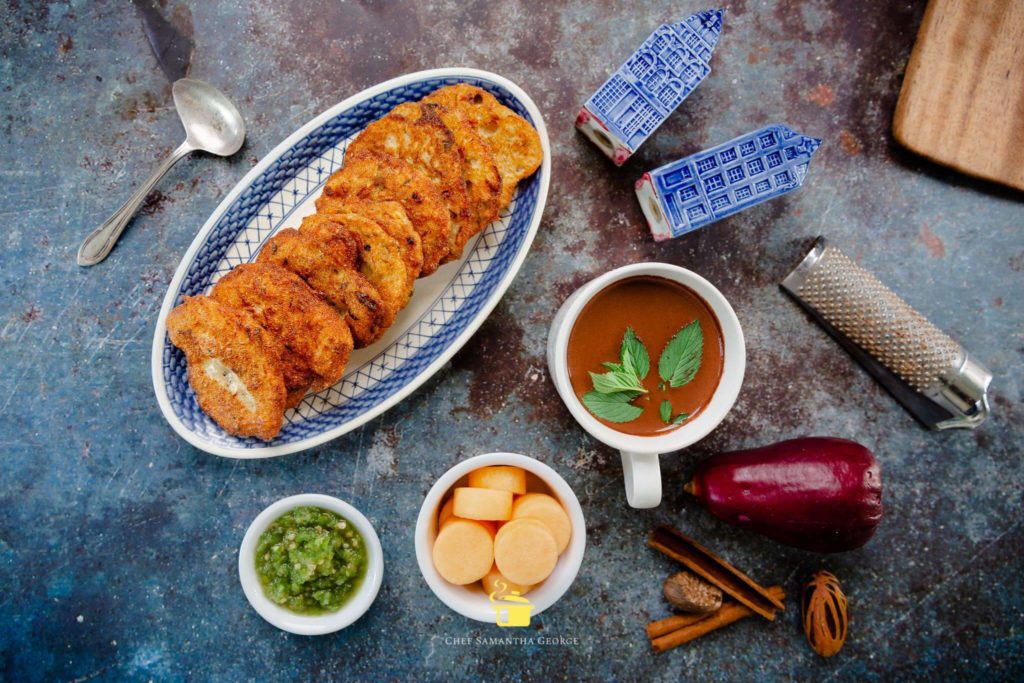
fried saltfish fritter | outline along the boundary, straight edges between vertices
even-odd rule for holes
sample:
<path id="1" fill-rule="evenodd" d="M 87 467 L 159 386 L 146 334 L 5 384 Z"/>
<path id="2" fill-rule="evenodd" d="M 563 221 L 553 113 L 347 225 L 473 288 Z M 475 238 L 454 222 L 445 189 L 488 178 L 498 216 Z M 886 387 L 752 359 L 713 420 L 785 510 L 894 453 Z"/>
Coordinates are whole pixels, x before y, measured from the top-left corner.
<path id="1" fill-rule="evenodd" d="M 370 219 L 396 240 L 401 248 L 411 288 L 415 279 L 419 277 L 423 267 L 423 257 L 422 240 L 413 227 L 401 205 L 397 202 L 352 201 L 339 205 L 324 213 L 353 213 Z"/>
<path id="2" fill-rule="evenodd" d="M 397 106 L 383 117 L 369 124 L 348 146 L 350 152 L 368 151 L 392 154 L 410 163 L 426 174 L 440 191 L 445 201 L 451 220 L 451 230 L 447 244 L 450 253 L 455 247 L 461 230 L 472 230 L 474 226 L 467 199 L 462 155 L 452 133 L 439 117 L 435 108 L 419 102 L 407 102 Z"/>
<path id="3" fill-rule="evenodd" d="M 365 347 L 380 338 L 386 328 L 384 305 L 379 292 L 359 271 L 362 265 L 362 243 L 356 234 L 340 233 L 324 240 L 315 239 L 295 229 L 283 229 L 263 245 L 256 263 L 272 263 L 288 269 L 298 275 L 312 288 L 320 293 L 344 317 L 351 330 L 355 347 Z"/>
<path id="4" fill-rule="evenodd" d="M 239 436 L 253 436 L 266 440 L 272 439 L 281 429 L 286 396 L 280 356 L 281 350 L 279 341 L 263 329 L 248 312 L 231 308 L 205 296 L 188 297 L 167 315 L 166 326 L 171 343 L 184 352 L 188 363 L 189 382 L 203 411 L 227 432 Z"/>
<path id="5" fill-rule="evenodd" d="M 445 260 L 450 261 L 459 259 L 467 242 L 498 217 L 500 209 L 501 177 L 490 147 L 479 135 L 460 109 L 446 107 L 436 103 L 432 103 L 442 121 L 451 131 L 463 157 L 463 174 L 466 179 L 467 196 L 472 219 L 470 227 L 464 228 L 459 232 L 454 246 Z"/>
<path id="6" fill-rule="evenodd" d="M 427 103 L 437 103 L 449 108 L 459 109 L 481 137 L 491 148 L 501 176 L 502 186 L 500 201 L 501 208 L 508 207 L 518 182 L 534 173 L 543 162 L 543 152 L 538 133 L 529 122 L 497 101 L 493 95 L 477 87 L 463 83 L 441 88 L 422 100 Z"/>
<path id="7" fill-rule="evenodd" d="M 323 194 L 316 200 L 317 211 L 323 213 L 336 212 L 341 204 L 356 200 L 379 201 L 396 201 L 401 204 L 414 228 L 421 238 L 423 254 L 422 276 L 432 274 L 449 250 L 448 242 L 451 221 L 442 196 L 429 178 L 410 164 L 392 155 L 376 153 L 354 152 L 346 152 L 344 167 L 327 178 Z"/>
<path id="8" fill-rule="evenodd" d="M 361 241 L 363 250 L 361 272 L 380 294 L 383 304 L 384 320 L 382 325 L 385 329 L 393 323 L 397 315 L 408 302 L 412 291 L 411 281 L 408 276 L 401 248 L 396 240 L 387 234 L 372 220 L 356 214 L 322 214 L 318 213 L 305 218 L 300 226 L 299 231 L 320 242 L 336 238 L 339 232 L 354 233 Z"/>
<path id="9" fill-rule="evenodd" d="M 341 315 L 297 275 L 277 265 L 269 263 L 239 264 L 213 287 L 210 296 L 224 304 L 251 312 L 258 323 L 282 342 L 286 351 L 283 357 L 286 366 L 292 361 L 296 370 L 308 370 L 309 389 L 319 391 L 336 383 L 341 377 L 354 344 L 350 330 Z M 291 397 L 302 388 L 294 383 L 300 376 L 294 376 L 290 384 L 286 367 L 286 386 Z"/>

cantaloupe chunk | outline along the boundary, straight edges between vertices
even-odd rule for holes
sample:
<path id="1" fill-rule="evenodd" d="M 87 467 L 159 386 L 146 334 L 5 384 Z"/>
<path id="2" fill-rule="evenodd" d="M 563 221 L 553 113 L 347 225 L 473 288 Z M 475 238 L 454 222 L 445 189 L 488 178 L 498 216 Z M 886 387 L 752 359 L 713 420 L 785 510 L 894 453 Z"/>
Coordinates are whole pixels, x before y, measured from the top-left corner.
<path id="1" fill-rule="evenodd" d="M 449 498 L 439 511 L 437 519 L 437 528 L 439 529 L 443 527 L 446 521 L 453 517 L 454 498 Z"/>
<path id="2" fill-rule="evenodd" d="M 513 582 L 503 575 L 495 565 L 488 574 L 481 580 L 484 591 L 487 595 L 496 594 L 495 597 L 499 598 L 513 591 L 517 592 L 521 595 L 524 595 L 532 589 L 533 585 L 524 585 Z"/>
<path id="3" fill-rule="evenodd" d="M 454 498 L 450 498 L 442 507 L 438 514 L 438 531 L 451 521 L 461 519 L 460 517 L 455 516 L 453 511 L 454 505 Z M 474 520 L 485 527 L 488 530 L 492 537 L 496 535 L 500 522 L 481 520 Z"/>
<path id="4" fill-rule="evenodd" d="M 512 492 L 492 489 L 463 487 L 455 488 L 453 512 L 455 516 L 466 519 L 502 521 L 511 519 L 513 496 Z"/>
<path id="5" fill-rule="evenodd" d="M 435 568 L 446 581 L 458 585 L 465 585 L 478 581 L 487 575 L 494 563 L 494 543 L 491 535 L 484 525 L 472 520 L 454 519 L 449 521 L 439 532 L 432 548 L 432 556 Z"/>
<path id="6" fill-rule="evenodd" d="M 541 582 L 550 575 L 557 563 L 558 557 L 557 547 L 554 537 L 545 525 L 536 519 L 524 518 L 510 521 L 502 526 L 494 540 L 494 556 L 495 564 L 503 576 L 520 585 L 533 585 Z"/>
<path id="7" fill-rule="evenodd" d="M 498 530 L 500 522 L 484 520 L 468 520 L 473 521 L 483 526 L 493 538 L 496 534 Z M 461 520 L 462 518 L 451 515 L 443 522 L 439 528 L 440 529 L 454 521 Z"/>
<path id="8" fill-rule="evenodd" d="M 492 489 L 509 491 L 515 494 L 522 494 L 526 492 L 526 473 L 523 469 L 512 466 L 492 466 L 476 469 L 468 475 L 468 483 L 470 487 Z"/>
<path id="9" fill-rule="evenodd" d="M 514 503 L 512 515 L 513 519 L 528 518 L 536 519 L 548 527 L 555 539 L 558 553 L 562 553 L 568 545 L 572 532 L 572 525 L 567 513 L 558 501 L 550 495 L 539 493 L 530 493 L 517 498 Z"/>

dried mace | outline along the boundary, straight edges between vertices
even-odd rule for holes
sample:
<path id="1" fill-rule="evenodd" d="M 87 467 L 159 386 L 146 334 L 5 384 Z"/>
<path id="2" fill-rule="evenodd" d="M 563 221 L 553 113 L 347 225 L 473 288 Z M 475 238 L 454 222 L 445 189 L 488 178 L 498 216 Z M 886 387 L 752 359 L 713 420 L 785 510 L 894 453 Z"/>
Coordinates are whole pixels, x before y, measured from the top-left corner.
<path id="1" fill-rule="evenodd" d="M 827 658 L 836 654 L 844 644 L 847 634 L 848 624 L 847 601 L 837 577 L 826 571 L 819 571 L 804 585 L 801 601 L 804 631 L 809 644 L 816 653 Z"/>

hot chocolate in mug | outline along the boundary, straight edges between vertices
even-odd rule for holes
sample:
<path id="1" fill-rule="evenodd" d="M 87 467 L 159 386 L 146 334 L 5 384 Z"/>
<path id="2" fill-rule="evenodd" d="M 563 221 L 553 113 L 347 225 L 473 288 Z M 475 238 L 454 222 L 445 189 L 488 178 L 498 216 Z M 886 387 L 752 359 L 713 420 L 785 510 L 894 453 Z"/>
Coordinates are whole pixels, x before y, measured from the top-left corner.
<path id="1" fill-rule="evenodd" d="M 677 451 L 696 443 L 720 424 L 734 404 L 741 386 L 745 370 L 745 343 L 741 327 L 732 307 L 718 289 L 696 273 L 674 265 L 662 263 L 639 263 L 615 269 L 585 284 L 566 300 L 557 313 L 550 327 L 547 350 L 549 372 L 558 392 L 575 419 L 592 437 L 621 452 L 627 500 L 630 506 L 637 508 L 653 508 L 660 503 L 662 489 L 658 454 Z M 721 336 L 721 375 L 709 398 L 694 415 L 676 426 L 647 435 L 626 432 L 637 430 L 623 426 L 617 429 L 609 423 L 598 419 L 585 407 L 572 383 L 569 354 L 570 338 L 582 312 L 595 297 L 617 283 L 637 279 L 654 282 L 657 278 L 668 280 L 695 295 L 717 323 L 717 331 Z M 651 371 L 655 373 L 661 348 L 649 348 Z M 625 329 L 616 331 L 617 340 L 622 338 Z M 619 358 L 606 358 L 610 362 L 618 362 Z M 645 410 L 656 410 L 656 406 L 650 406 Z"/>

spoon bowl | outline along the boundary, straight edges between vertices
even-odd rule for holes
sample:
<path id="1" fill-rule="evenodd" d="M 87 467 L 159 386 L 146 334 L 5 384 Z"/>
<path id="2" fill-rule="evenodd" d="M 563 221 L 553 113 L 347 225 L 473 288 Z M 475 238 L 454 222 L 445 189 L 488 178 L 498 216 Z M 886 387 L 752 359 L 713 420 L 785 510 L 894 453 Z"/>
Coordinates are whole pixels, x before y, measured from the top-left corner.
<path id="1" fill-rule="evenodd" d="M 231 156 L 240 149 L 245 139 L 245 124 L 238 110 L 222 92 L 207 83 L 195 79 L 183 78 L 174 82 L 172 92 L 176 109 L 186 133 L 186 139 L 107 221 L 88 235 L 79 248 L 77 259 L 79 265 L 91 266 L 104 260 L 148 194 L 177 161 L 195 151 L 203 151 L 219 156 Z"/>
<path id="2" fill-rule="evenodd" d="M 187 135 L 186 142 L 190 147 L 220 156 L 230 156 L 239 150 L 244 142 L 246 131 L 242 116 L 234 105 L 221 91 L 202 81 L 184 78 L 173 83 L 172 92 L 175 106 Z"/>

